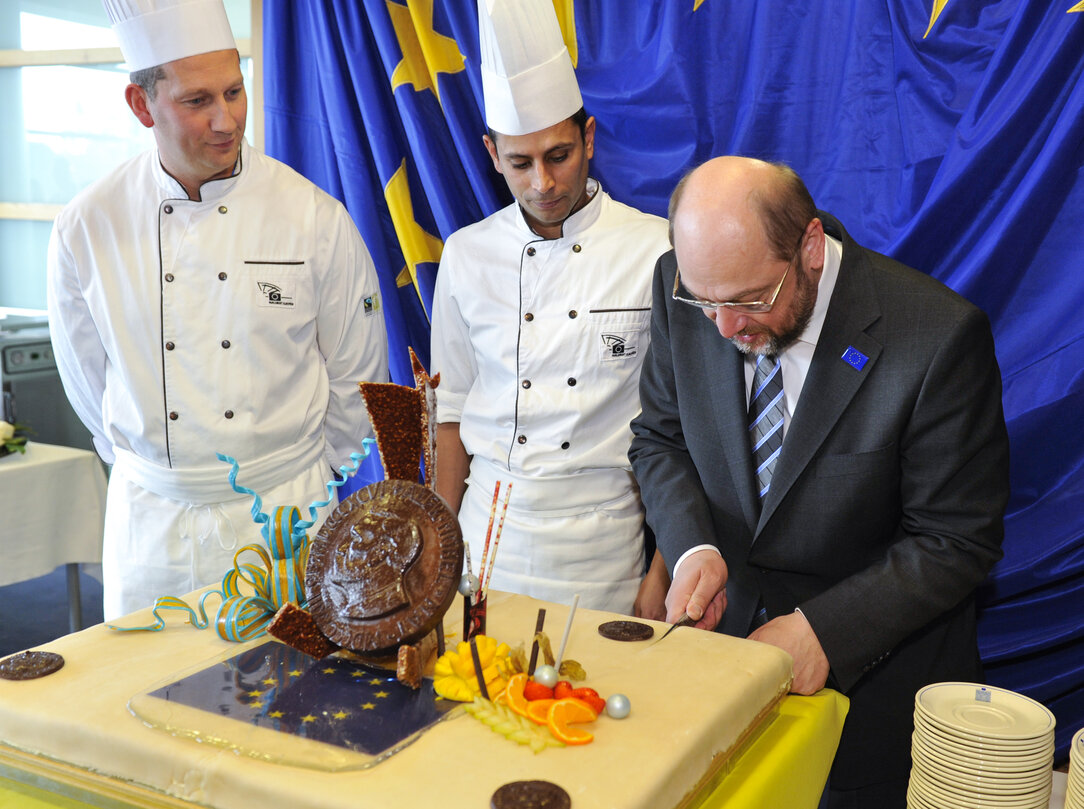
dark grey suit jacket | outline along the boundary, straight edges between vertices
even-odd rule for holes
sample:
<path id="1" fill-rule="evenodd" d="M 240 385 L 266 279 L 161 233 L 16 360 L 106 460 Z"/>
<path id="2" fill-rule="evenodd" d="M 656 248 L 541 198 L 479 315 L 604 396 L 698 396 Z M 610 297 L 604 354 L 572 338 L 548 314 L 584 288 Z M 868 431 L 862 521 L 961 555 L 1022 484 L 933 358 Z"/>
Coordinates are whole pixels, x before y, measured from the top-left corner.
<path id="1" fill-rule="evenodd" d="M 790 421 L 768 495 L 758 516 L 747 427 L 748 398 L 742 356 L 698 309 L 670 299 L 676 260 L 671 250 L 656 265 L 651 346 L 641 376 L 642 415 L 634 421 L 630 456 L 657 543 L 670 567 L 686 549 L 714 542 L 728 564 L 728 607 L 718 631 L 745 637 L 758 599 L 762 598 L 771 618 L 800 608 L 812 625 L 832 667 L 828 684 L 851 696 L 851 709 L 833 772 L 833 786 L 849 788 L 907 774 L 914 692 L 929 682 L 980 679 L 972 593 L 1001 555 L 1002 519 L 1008 496 L 1008 443 L 1001 403 L 1001 382 L 988 321 L 982 312 L 934 279 L 857 245 L 834 218 L 820 213 L 826 232 L 843 241 L 842 264 L 820 337 L 795 413 Z M 868 359 L 860 369 L 841 358 L 852 348 Z"/>

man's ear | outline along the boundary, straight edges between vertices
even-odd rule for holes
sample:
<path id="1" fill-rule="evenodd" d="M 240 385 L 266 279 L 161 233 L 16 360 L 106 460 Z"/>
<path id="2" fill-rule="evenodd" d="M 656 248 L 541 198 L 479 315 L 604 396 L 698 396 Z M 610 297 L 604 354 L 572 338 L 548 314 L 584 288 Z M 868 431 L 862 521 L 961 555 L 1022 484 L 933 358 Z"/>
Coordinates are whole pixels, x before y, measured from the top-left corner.
<path id="1" fill-rule="evenodd" d="M 145 127 L 150 128 L 154 126 L 153 116 L 149 107 L 149 101 L 146 91 L 138 85 L 132 83 L 127 85 L 125 92 L 125 100 L 135 116 Z"/>
<path id="2" fill-rule="evenodd" d="M 487 134 L 483 136 L 483 141 L 490 156 L 494 166 L 497 172 L 503 174 L 503 169 L 499 159 L 496 146 L 492 139 Z"/>

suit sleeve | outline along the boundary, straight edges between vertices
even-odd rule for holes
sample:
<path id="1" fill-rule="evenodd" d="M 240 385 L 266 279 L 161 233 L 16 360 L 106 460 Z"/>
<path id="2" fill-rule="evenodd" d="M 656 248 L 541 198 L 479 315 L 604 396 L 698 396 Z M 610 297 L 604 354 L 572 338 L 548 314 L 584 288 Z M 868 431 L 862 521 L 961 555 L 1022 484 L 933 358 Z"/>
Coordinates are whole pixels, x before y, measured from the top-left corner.
<path id="1" fill-rule="evenodd" d="M 387 337 L 375 265 L 356 227 L 343 207 L 329 198 L 326 203 L 336 208 L 317 220 L 333 223 L 317 238 L 327 238 L 327 257 L 321 278 L 320 303 L 317 326 L 319 351 L 323 357 L 329 381 L 329 398 L 325 422 L 325 433 L 330 455 L 326 459 L 333 468 L 349 463 L 349 453 L 360 452 L 363 438 L 372 436 L 372 430 L 358 384 L 363 381 L 386 382 L 389 378 Z"/>
<path id="2" fill-rule="evenodd" d="M 679 394 L 674 370 L 667 305 L 674 269 L 672 250 L 657 261 L 654 274 L 651 332 L 651 342 L 645 357 L 640 380 L 641 413 L 632 422 L 633 439 L 628 453 L 645 507 L 648 522 L 671 575 L 676 561 L 689 549 L 713 540 L 714 528 L 708 501 L 704 494 L 700 478 L 685 442 L 678 405 Z"/>
<path id="3" fill-rule="evenodd" d="M 894 540 L 878 561 L 799 605 L 816 632 L 839 685 L 846 690 L 897 644 L 970 596 L 1001 556 L 1004 511 L 1008 497 L 1008 441 L 1001 403 L 1001 380 L 987 318 L 981 311 L 970 307 L 946 336 L 930 361 L 899 443 L 901 517 Z"/>

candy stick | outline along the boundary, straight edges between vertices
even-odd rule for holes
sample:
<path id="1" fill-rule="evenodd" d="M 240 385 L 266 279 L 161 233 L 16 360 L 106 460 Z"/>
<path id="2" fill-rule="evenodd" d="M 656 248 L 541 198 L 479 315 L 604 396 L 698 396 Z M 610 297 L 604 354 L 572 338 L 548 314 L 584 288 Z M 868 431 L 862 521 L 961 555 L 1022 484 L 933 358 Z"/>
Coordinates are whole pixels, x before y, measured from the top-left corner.
<path id="1" fill-rule="evenodd" d="M 501 482 L 498 480 L 495 485 L 485 540 L 480 565 L 480 569 L 479 573 L 480 579 L 484 576 L 485 567 L 489 551 L 492 530 L 496 513 L 497 504 Z"/>
<path id="2" fill-rule="evenodd" d="M 537 616 L 531 654 L 527 672 L 528 676 L 533 676 L 537 661 L 539 649 L 538 640 L 538 636 L 543 630 L 546 613 L 546 608 L 539 608 Z"/>
<path id="3" fill-rule="evenodd" d="M 575 612 L 577 608 L 580 596 L 577 592 L 574 596 L 564 632 L 560 645 L 555 667 L 559 673 L 561 663 L 563 660 L 565 649 L 570 632 Z"/>
<path id="4" fill-rule="evenodd" d="M 469 643 L 477 682 L 481 696 L 486 700 L 490 699 L 486 685 L 484 674 L 477 646 L 476 638 L 472 637 Z"/>
<path id="5" fill-rule="evenodd" d="M 505 492 L 505 496 L 501 515 L 494 538 L 493 549 L 492 555 L 489 560 L 489 565 L 485 577 L 484 583 L 480 583 L 480 587 L 484 588 L 483 592 L 487 594 L 488 588 L 491 578 L 499 543 L 508 506 L 512 483 L 510 482 Z"/>

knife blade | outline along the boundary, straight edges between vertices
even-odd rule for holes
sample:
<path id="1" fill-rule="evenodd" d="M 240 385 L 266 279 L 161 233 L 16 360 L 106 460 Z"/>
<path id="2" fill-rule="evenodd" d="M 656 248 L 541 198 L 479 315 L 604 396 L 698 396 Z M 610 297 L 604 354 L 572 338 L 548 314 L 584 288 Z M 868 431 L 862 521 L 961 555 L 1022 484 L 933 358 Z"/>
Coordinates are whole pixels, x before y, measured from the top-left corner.
<path id="1" fill-rule="evenodd" d="M 666 631 L 662 637 L 663 639 L 678 627 L 695 625 L 696 621 L 689 616 L 686 612 L 683 612 L 676 622 Z"/>

